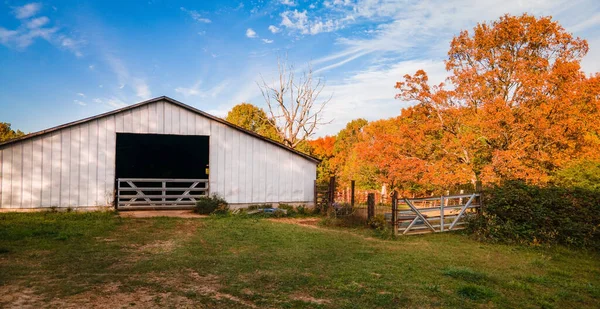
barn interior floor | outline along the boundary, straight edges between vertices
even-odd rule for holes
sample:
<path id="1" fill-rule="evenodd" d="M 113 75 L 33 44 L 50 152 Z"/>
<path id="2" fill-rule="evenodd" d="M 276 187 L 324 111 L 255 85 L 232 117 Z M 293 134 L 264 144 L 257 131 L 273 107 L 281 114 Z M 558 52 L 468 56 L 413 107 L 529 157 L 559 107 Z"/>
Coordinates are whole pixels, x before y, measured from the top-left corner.
<path id="1" fill-rule="evenodd" d="M 201 218 L 208 217 L 205 215 L 200 215 L 195 213 L 191 210 L 136 210 L 132 211 L 120 211 L 119 214 L 121 217 L 132 218 L 141 218 L 164 217 L 190 218 Z"/>

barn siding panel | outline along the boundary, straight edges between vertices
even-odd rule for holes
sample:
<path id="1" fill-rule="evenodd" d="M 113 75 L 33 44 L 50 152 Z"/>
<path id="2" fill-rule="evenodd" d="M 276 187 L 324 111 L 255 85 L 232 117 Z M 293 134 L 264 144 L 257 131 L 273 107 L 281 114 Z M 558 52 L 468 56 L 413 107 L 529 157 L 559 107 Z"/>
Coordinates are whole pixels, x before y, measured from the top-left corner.
<path id="1" fill-rule="evenodd" d="M 240 146 L 240 132 L 238 131 L 229 129 L 228 131 L 230 131 L 232 136 L 231 141 L 231 168 L 230 175 L 231 195 L 230 199 L 231 203 L 239 203 L 240 197 L 239 199 L 240 189 L 239 191 L 240 183 Z"/>
<path id="2" fill-rule="evenodd" d="M 237 198 L 241 201 L 247 199 L 248 194 L 246 189 L 248 185 L 246 181 L 246 174 L 248 173 L 247 169 L 249 165 L 247 161 L 246 154 L 247 143 L 248 139 L 247 135 L 240 132 L 238 132 L 239 136 L 239 170 L 237 179 L 239 192 L 238 193 L 239 197 Z"/>
<path id="3" fill-rule="evenodd" d="M 23 142 L 23 157 L 22 180 L 23 178 L 22 187 L 22 197 L 21 208 L 32 208 L 31 202 L 32 198 L 32 172 L 33 150 L 33 145 L 31 140 Z"/>
<path id="4" fill-rule="evenodd" d="M 61 140 L 61 151 L 60 160 L 61 164 L 60 168 L 61 170 L 60 193 L 60 202 L 61 206 L 68 206 L 68 202 L 70 199 L 70 157 L 71 149 L 70 130 L 60 130 Z"/>
<path id="5" fill-rule="evenodd" d="M 60 187 L 61 175 L 61 139 L 59 131 L 52 134 L 51 142 L 52 140 L 52 161 L 51 192 L 51 206 L 60 206 L 60 193 L 61 185 Z"/>
<path id="6" fill-rule="evenodd" d="M 226 185 L 225 180 L 225 162 L 227 159 L 227 154 L 225 150 L 225 145 L 227 142 L 225 139 L 225 127 L 220 124 L 217 125 L 218 131 L 217 129 L 218 135 L 215 141 L 219 150 L 218 156 L 219 160 L 219 164 L 217 167 L 217 177 L 218 183 L 216 189 L 215 187 L 215 192 L 219 193 L 221 196 L 225 196 Z"/>
<path id="7" fill-rule="evenodd" d="M 92 206 L 110 204 L 114 200 L 116 132 L 209 135 L 209 146 L 210 190 L 223 196 L 232 203 L 299 202 L 312 201 L 316 167 L 314 163 L 260 139 L 254 137 L 170 103 L 161 101 L 57 131 L 0 149 L 0 207 L 6 207 Z"/>
<path id="8" fill-rule="evenodd" d="M 84 205 L 87 206 L 97 206 L 98 180 L 97 176 L 98 164 L 98 134 L 99 124 L 97 120 L 96 120 L 91 123 L 89 130 L 89 142 L 88 171 L 88 176 L 89 178 L 87 183 L 88 187 L 88 191 L 87 200 Z"/>
<path id="9" fill-rule="evenodd" d="M 86 206 L 88 197 L 88 186 L 89 176 L 88 172 L 89 156 L 89 124 L 84 124 L 80 126 L 80 137 L 81 135 L 80 144 L 79 171 L 79 197 L 78 201 L 77 206 Z"/>
<path id="10" fill-rule="evenodd" d="M 43 157 L 42 168 L 42 192 L 41 207 L 51 207 L 52 181 L 52 148 L 51 135 L 44 135 L 43 138 L 43 145 L 42 153 Z"/>
<path id="11" fill-rule="evenodd" d="M 11 201 L 11 208 L 21 208 L 22 186 L 22 149 L 24 145 L 20 144 L 13 149 L 11 178 L 12 176 L 11 185 L 12 196 Z"/>
<path id="12" fill-rule="evenodd" d="M 106 186 L 104 200 L 105 203 L 112 203 L 114 199 L 115 178 L 116 158 L 116 135 L 115 122 L 116 118 L 114 116 L 107 119 L 106 136 L 106 148 L 107 150 L 106 155 L 105 165 L 106 177 L 105 175 L 106 182 Z"/>
<path id="13" fill-rule="evenodd" d="M 215 136 L 217 130 L 216 125 L 211 127 L 211 131 L 214 135 L 209 137 L 209 190 L 210 194 L 215 193 L 214 189 L 216 189 L 218 184 L 216 176 L 218 157 L 218 148 L 216 144 L 216 138 L 212 138 Z"/>
<path id="14" fill-rule="evenodd" d="M 105 205 L 106 183 L 107 182 L 106 175 L 107 174 L 106 167 L 107 146 L 106 131 L 107 122 L 107 118 L 103 118 L 98 120 L 98 142 L 97 151 L 98 157 L 96 162 L 97 174 L 97 193 L 95 198 L 98 205 Z"/>
<path id="15" fill-rule="evenodd" d="M 80 166 L 79 162 L 80 154 L 80 143 L 81 139 L 80 128 L 81 127 L 77 126 L 71 129 L 71 135 L 70 133 L 71 142 L 69 172 L 70 177 L 69 184 L 69 188 L 70 194 L 67 206 L 73 207 L 78 206 L 79 196 L 79 170 Z"/>
<path id="16" fill-rule="evenodd" d="M 43 153 L 42 138 L 38 137 L 33 139 L 33 157 L 32 180 L 32 207 L 37 208 L 41 207 L 42 189 L 42 171 Z"/>
<path id="17" fill-rule="evenodd" d="M 11 179 L 12 167 L 12 146 L 11 148 L 3 149 L 2 152 L 2 172 L 1 170 L 2 175 L 1 188 L 2 192 L 1 201 L 2 208 L 11 208 L 11 197 L 12 199 L 11 185 L 12 177 Z"/>

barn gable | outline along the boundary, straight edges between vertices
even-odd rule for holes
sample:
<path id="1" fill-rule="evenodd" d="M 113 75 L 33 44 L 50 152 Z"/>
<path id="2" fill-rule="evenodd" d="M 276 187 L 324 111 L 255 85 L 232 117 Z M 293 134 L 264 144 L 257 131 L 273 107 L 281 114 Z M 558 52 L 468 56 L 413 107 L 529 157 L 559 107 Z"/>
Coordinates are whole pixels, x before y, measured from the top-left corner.
<path id="1" fill-rule="evenodd" d="M 222 195 L 229 202 L 235 204 L 274 203 L 280 202 L 295 203 L 312 203 L 317 159 L 303 154 L 167 97 L 160 97 L 118 110 L 35 133 L 0 145 L 0 208 L 81 207 L 111 205 L 114 200 L 116 140 L 117 133 L 163 134 L 182 135 L 200 135 L 209 137 L 210 192 Z"/>

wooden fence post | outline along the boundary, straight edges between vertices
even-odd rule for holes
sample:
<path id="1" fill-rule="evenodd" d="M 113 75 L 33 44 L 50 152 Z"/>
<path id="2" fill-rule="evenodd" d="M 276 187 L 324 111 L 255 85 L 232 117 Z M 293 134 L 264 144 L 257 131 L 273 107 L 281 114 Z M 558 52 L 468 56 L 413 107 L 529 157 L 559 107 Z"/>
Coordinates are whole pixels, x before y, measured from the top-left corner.
<path id="1" fill-rule="evenodd" d="M 484 203 L 482 191 L 483 191 L 482 185 L 482 181 L 478 180 L 475 183 L 475 192 L 479 194 L 479 204 L 480 206 L 476 209 L 476 213 L 477 215 L 481 215 L 483 212 L 483 205 Z"/>
<path id="2" fill-rule="evenodd" d="M 391 218 L 392 222 L 393 235 L 396 236 L 398 232 L 398 228 L 397 211 L 397 199 L 398 201 L 397 195 L 398 195 L 397 191 L 394 190 L 392 194 L 392 199 L 391 203 L 392 205 L 392 214 Z"/>
<path id="3" fill-rule="evenodd" d="M 444 206 L 445 203 L 444 196 L 441 196 L 440 199 L 440 231 L 443 232 L 444 230 L 445 219 L 444 218 L 445 213 Z"/>
<path id="4" fill-rule="evenodd" d="M 350 199 L 351 207 L 354 208 L 355 204 L 355 180 L 352 180 L 351 183 L 351 195 Z"/>
<path id="5" fill-rule="evenodd" d="M 330 206 L 333 205 L 333 204 L 335 200 L 335 178 L 336 178 L 335 176 L 331 176 L 330 178 L 329 187 L 329 201 L 328 201 Z"/>
<path id="6" fill-rule="evenodd" d="M 367 197 L 367 201 L 368 209 L 367 219 L 370 220 L 374 217 L 375 211 L 375 194 L 373 193 L 368 193 Z"/>

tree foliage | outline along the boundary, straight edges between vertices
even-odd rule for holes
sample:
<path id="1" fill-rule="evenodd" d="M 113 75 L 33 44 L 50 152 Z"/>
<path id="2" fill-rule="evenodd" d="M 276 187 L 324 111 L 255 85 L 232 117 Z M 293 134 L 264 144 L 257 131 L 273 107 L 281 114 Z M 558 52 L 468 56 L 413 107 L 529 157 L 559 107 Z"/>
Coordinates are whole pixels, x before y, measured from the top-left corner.
<path id="1" fill-rule="evenodd" d="M 26 134 L 25 133 L 19 130 L 14 131 L 16 130 L 11 129 L 11 125 L 10 123 L 0 122 L 0 142 L 5 142 L 9 140 L 17 138 L 22 136 Z"/>
<path id="2" fill-rule="evenodd" d="M 402 110 L 399 116 L 366 124 L 353 121 L 337 135 L 328 164 L 331 173 L 344 177 L 359 179 L 358 168 L 362 169 L 366 179 L 414 194 L 441 192 L 480 180 L 486 183 L 497 183 L 507 179 L 521 179 L 534 184 L 546 184 L 560 171 L 576 162 L 583 160 L 600 162 L 600 121 L 600 74 L 585 76 L 579 63 L 589 50 L 586 40 L 574 37 L 549 17 L 538 18 L 525 14 L 520 16 L 505 15 L 492 22 L 478 24 L 472 31 L 462 31 L 452 40 L 445 65 L 449 75 L 443 84 L 434 85 L 430 83 L 426 72 L 419 70 L 413 75 L 407 75 L 394 86 L 398 89 L 397 99 L 416 103 Z"/>
<path id="3" fill-rule="evenodd" d="M 280 140 L 272 120 L 268 118 L 264 110 L 249 103 L 240 103 L 232 108 L 228 113 L 226 117 L 227 121 L 243 128 L 254 132 L 268 138 L 278 141 Z"/>

